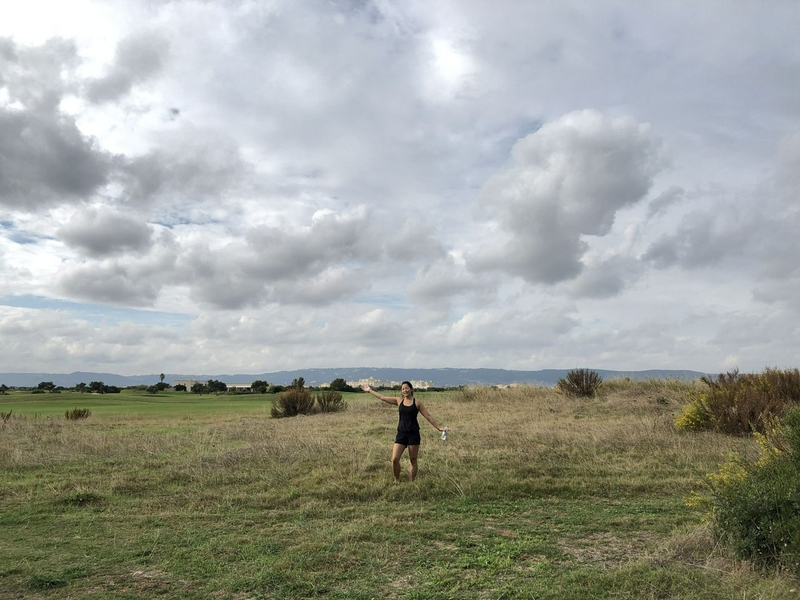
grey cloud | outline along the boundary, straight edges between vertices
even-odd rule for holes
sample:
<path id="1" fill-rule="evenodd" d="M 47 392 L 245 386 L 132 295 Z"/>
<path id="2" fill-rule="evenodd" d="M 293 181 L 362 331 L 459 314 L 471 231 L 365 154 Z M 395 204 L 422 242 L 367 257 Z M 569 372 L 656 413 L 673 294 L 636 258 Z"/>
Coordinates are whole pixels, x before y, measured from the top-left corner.
<path id="1" fill-rule="evenodd" d="M 217 201 L 220 194 L 245 185 L 242 181 L 247 181 L 249 168 L 231 138 L 213 132 L 183 129 L 177 133 L 162 137 L 158 148 L 143 155 L 118 161 L 121 174 L 126 187 L 125 194 L 131 203 L 143 203 L 158 199 L 170 200 L 175 207 L 195 204 L 205 200 Z"/>
<path id="2" fill-rule="evenodd" d="M 561 337 L 574 329 L 578 323 L 568 309 L 548 306 L 530 310 L 511 309 L 507 310 L 493 309 L 468 311 L 458 321 L 435 332 L 436 336 L 443 335 L 451 347 L 468 348 L 483 348 L 522 349 L 532 353 L 535 349 L 556 345 Z"/>
<path id="3" fill-rule="evenodd" d="M 663 192 L 650 202 L 648 210 L 648 217 L 650 218 L 662 214 L 671 206 L 679 202 L 685 198 L 686 194 L 685 190 L 678 186 L 673 185 Z"/>
<path id="4" fill-rule="evenodd" d="M 97 258 L 128 251 L 141 252 L 148 250 L 153 245 L 153 228 L 139 218 L 116 212 L 107 208 L 89 209 L 76 212 L 68 223 L 58 231 L 59 237 L 68 245 L 91 257 Z"/>
<path id="5" fill-rule="evenodd" d="M 53 114 L 43 114 L 30 111 L 0 112 L 0 204 L 16 208 L 33 209 L 66 201 L 73 201 L 88 198 L 108 181 L 110 165 L 107 155 L 95 147 L 94 141 L 81 134 L 73 120 Z"/>
<path id="6" fill-rule="evenodd" d="M 314 276 L 300 281 L 286 282 L 279 282 L 271 286 L 270 300 L 285 304 L 297 304 L 319 306 L 328 305 L 336 301 L 352 295 L 358 287 L 361 279 L 359 271 L 355 269 L 329 268 Z"/>
<path id="7" fill-rule="evenodd" d="M 744 276 L 753 281 L 752 293 L 756 299 L 768 302 L 782 302 L 796 308 L 797 289 L 794 283 L 800 271 L 797 257 L 800 253 L 800 212 L 792 205 L 797 193 L 794 182 L 800 161 L 800 138 L 790 135 L 780 147 L 773 175 L 760 185 L 744 193 L 729 192 L 721 196 L 716 189 L 710 198 L 697 194 L 692 194 L 692 200 L 700 206 L 684 217 L 673 230 L 660 236 L 649 245 L 640 259 L 659 269 L 674 267 L 690 270 L 703 268 L 734 269 L 737 276 Z"/>
<path id="8" fill-rule="evenodd" d="M 129 267 L 123 264 L 117 264 L 84 266 L 72 269 L 61 276 L 59 288 L 70 297 L 83 299 L 101 303 L 106 302 L 114 305 L 133 306 L 151 306 L 157 298 L 161 287 L 161 282 L 135 276 Z"/>
<path id="9" fill-rule="evenodd" d="M 309 228 L 293 231 L 286 228 L 270 227 L 252 227 L 241 235 L 243 239 L 212 250 L 206 245 L 195 245 L 189 248 L 179 262 L 178 275 L 200 301 L 222 309 L 234 309 L 274 302 L 280 303 L 329 304 L 357 290 L 357 280 L 362 264 L 380 260 L 380 252 L 375 253 L 371 243 L 363 234 L 367 220 L 367 214 L 358 211 L 353 214 L 339 215 L 329 214 L 318 217 Z"/>
<path id="10" fill-rule="evenodd" d="M 435 238 L 435 227 L 416 219 L 411 218 L 405 220 L 397 232 L 385 245 L 385 252 L 389 258 L 400 261 L 425 260 L 429 261 L 443 258 L 446 254 L 441 242 Z"/>
<path id="11" fill-rule="evenodd" d="M 779 187 L 779 192 L 793 205 L 800 204 L 800 131 L 787 137 L 781 142 L 778 153 L 777 176 L 777 183 Z"/>
<path id="12" fill-rule="evenodd" d="M 594 298 L 599 299 L 617 296 L 642 275 L 643 268 L 640 262 L 630 257 L 614 256 L 600 261 L 585 268 L 577 278 L 565 284 L 565 288 L 572 296 L 580 298 Z"/>
<path id="13" fill-rule="evenodd" d="M 282 228 L 254 228 L 248 232 L 246 239 L 250 252 L 243 264 L 247 274 L 268 279 L 295 278 L 299 275 L 319 273 L 332 264 L 345 264 L 378 258 L 374 249 L 374 241 L 365 235 L 367 220 L 367 213 L 358 213 L 350 215 L 323 215 L 306 230 L 292 231 Z"/>
<path id="14" fill-rule="evenodd" d="M 65 93 L 74 89 L 74 69 L 80 63 L 74 42 L 58 38 L 53 38 L 38 46 L 22 46 L 7 38 L 0 38 L 0 85 L 6 87 L 11 101 L 20 103 L 28 110 L 46 113 L 52 113 L 57 110 L 60 101 Z"/>
<path id="15" fill-rule="evenodd" d="M 649 246 L 641 258 L 659 268 L 678 266 L 690 269 L 718 264 L 721 260 L 747 254 L 751 245 L 753 233 L 763 225 L 760 219 L 756 221 L 744 220 L 735 207 L 715 205 L 707 212 L 695 212 L 684 218 L 676 231 L 662 236 Z"/>
<path id="16" fill-rule="evenodd" d="M 143 307 L 154 305 L 164 285 L 176 279 L 176 268 L 178 247 L 170 231 L 162 231 L 155 240 L 149 252 L 140 257 L 118 256 L 101 260 L 92 260 L 64 269 L 57 278 L 56 287 L 62 293 L 74 298 L 96 302 L 107 302 L 114 305 Z"/>
<path id="17" fill-rule="evenodd" d="M 424 267 L 418 270 L 413 281 L 407 286 L 406 290 L 410 298 L 419 302 L 426 303 L 448 302 L 452 297 L 471 292 L 484 293 L 495 289 L 496 281 L 492 278 L 484 279 L 470 275 L 464 267 L 455 263 L 452 258 L 447 257 L 442 260 Z"/>
<path id="18" fill-rule="evenodd" d="M 379 308 L 363 311 L 350 311 L 341 318 L 328 323 L 325 328 L 329 339 L 357 341 L 359 346 L 363 345 L 371 348 L 391 346 L 398 344 L 408 337 L 408 333 L 412 326 L 407 321 L 401 322 L 389 311 Z"/>
<path id="19" fill-rule="evenodd" d="M 663 165 L 660 144 L 650 133 L 648 127 L 628 118 L 606 119 L 598 111 L 587 110 L 568 114 L 518 141 L 512 150 L 511 164 L 487 183 L 482 192 L 484 206 L 497 219 L 509 239 L 505 244 L 486 249 L 478 255 L 469 257 L 469 266 L 475 270 L 499 269 L 521 277 L 530 282 L 553 283 L 573 278 L 582 270 L 580 259 L 588 247 L 581 236 L 592 235 L 603 236 L 610 231 L 618 210 L 641 201 L 651 187 L 653 178 Z"/>
<path id="20" fill-rule="evenodd" d="M 155 75 L 161 70 L 169 45 L 167 40 L 159 34 L 154 32 L 141 32 L 121 40 L 118 45 L 114 62 L 106 76 L 87 82 L 85 94 L 91 102 L 99 103 L 116 100 L 129 92 L 135 84 L 140 83 Z"/>
<path id="21" fill-rule="evenodd" d="M 76 59 L 74 45 L 60 40 L 51 40 L 42 46 L 33 48 L 20 48 L 5 40 L 0 58 L 0 71 L 12 102 L 18 102 L 22 107 L 0 109 L 0 205 L 31 210 L 50 205 L 84 199 L 93 194 L 108 181 L 111 170 L 111 157 L 97 147 L 95 141 L 81 133 L 72 117 L 59 113 L 59 102 L 70 85 L 69 72 Z"/>

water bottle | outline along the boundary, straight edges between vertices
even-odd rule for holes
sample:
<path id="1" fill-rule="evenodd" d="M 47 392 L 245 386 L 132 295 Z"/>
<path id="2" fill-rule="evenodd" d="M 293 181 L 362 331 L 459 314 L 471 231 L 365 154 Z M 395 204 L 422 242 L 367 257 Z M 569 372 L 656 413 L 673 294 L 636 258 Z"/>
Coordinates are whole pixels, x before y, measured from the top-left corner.
<path id="1" fill-rule="evenodd" d="M 440 436 L 443 441 L 447 439 L 447 433 L 449 429 L 449 427 L 447 426 L 445 426 L 442 431 Z"/>

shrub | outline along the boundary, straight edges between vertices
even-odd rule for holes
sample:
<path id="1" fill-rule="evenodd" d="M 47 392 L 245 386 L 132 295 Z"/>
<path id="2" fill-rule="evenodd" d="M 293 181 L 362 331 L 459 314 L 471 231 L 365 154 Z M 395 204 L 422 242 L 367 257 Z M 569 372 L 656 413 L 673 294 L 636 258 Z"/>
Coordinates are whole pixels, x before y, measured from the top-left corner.
<path id="1" fill-rule="evenodd" d="M 67 420 L 79 420 L 87 418 L 91 415 L 91 411 L 86 408 L 76 408 L 72 409 L 65 410 L 65 416 Z"/>
<path id="2" fill-rule="evenodd" d="M 186 386 L 182 384 L 178 384 L 174 386 L 174 389 L 175 391 L 186 392 L 187 390 Z"/>
<path id="3" fill-rule="evenodd" d="M 782 371 L 768 368 L 761 374 L 740 374 L 737 369 L 712 377 L 702 377 L 701 381 L 706 387 L 689 390 L 689 402 L 674 422 L 678 429 L 696 430 L 711 429 L 735 435 L 745 435 L 755 431 L 763 433 L 771 419 L 783 417 L 789 407 L 800 402 L 800 371 L 796 369 Z"/>
<path id="4" fill-rule="evenodd" d="M 309 414 L 313 408 L 315 399 L 305 388 L 294 387 L 282 392 L 277 400 L 273 400 L 273 405 L 271 411 L 271 417 L 276 418 L 289 417 L 296 416 L 300 414 Z"/>
<path id="5" fill-rule="evenodd" d="M 347 404 L 340 393 L 333 391 L 325 391 L 317 394 L 315 398 L 320 411 L 324 413 L 340 412 L 346 410 L 348 405 Z"/>
<path id="6" fill-rule="evenodd" d="M 585 369 L 576 369 L 568 372 L 565 378 L 561 378 L 557 383 L 557 389 L 563 393 L 570 396 L 587 397 L 594 397 L 597 393 L 602 384 L 602 379 L 598 373 L 594 371 Z"/>
<path id="7" fill-rule="evenodd" d="M 710 505 L 714 530 L 719 539 L 730 544 L 737 555 L 763 565 L 780 565 L 793 571 L 796 575 L 800 573 L 800 513 L 797 506 L 800 501 L 800 407 L 793 407 L 787 412 L 783 425 L 775 425 L 775 419 L 765 425 L 765 433 L 755 435 L 761 449 L 758 460 L 748 460 L 741 456 L 722 466 L 719 472 L 708 476 L 712 495 L 707 500 Z"/>
<path id="8" fill-rule="evenodd" d="M 352 392 L 356 390 L 352 386 L 348 385 L 346 381 L 342 378 L 335 378 L 330 384 L 330 390 L 335 391 Z"/>

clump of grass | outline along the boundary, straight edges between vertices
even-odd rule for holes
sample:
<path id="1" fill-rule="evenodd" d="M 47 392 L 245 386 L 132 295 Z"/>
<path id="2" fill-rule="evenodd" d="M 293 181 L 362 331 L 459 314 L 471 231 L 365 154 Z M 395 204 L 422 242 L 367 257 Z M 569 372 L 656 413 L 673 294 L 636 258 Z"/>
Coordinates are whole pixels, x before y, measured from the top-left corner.
<path id="1" fill-rule="evenodd" d="M 8 411 L 10 412 L 0 412 L 0 421 L 4 424 L 8 422 L 11 417 L 13 411 Z"/>
<path id="2" fill-rule="evenodd" d="M 603 381 L 600 375 L 595 371 L 584 369 L 577 369 L 568 372 L 566 377 L 559 379 L 556 386 L 559 391 L 569 396 L 584 397 L 594 397 L 602 385 Z"/>
<path id="3" fill-rule="evenodd" d="M 66 586 L 69 584 L 69 580 L 63 577 L 56 575 L 43 575 L 37 574 L 31 576 L 28 580 L 28 588 L 35 590 L 47 590 Z"/>
<path id="4" fill-rule="evenodd" d="M 754 431 L 764 433 L 771 419 L 782 417 L 790 406 L 800 403 L 800 373 L 799 369 L 781 370 L 769 368 L 759 374 L 741 374 L 737 369 L 711 377 L 702 377 L 701 381 L 706 387 L 690 390 L 689 402 L 675 421 L 677 429 L 696 430 L 713 430 L 735 435 L 747 435 Z"/>
<path id="5" fill-rule="evenodd" d="M 65 416 L 67 420 L 80 420 L 88 418 L 91 414 L 90 409 L 86 408 L 76 408 L 72 409 L 65 410 Z"/>
<path id="6" fill-rule="evenodd" d="M 298 387 L 293 387 L 281 393 L 278 399 L 273 401 L 273 405 L 271 411 L 272 418 L 280 418 L 296 416 L 302 414 L 310 414 L 313 409 L 315 400 L 308 390 Z"/>
<path id="7" fill-rule="evenodd" d="M 491 394 L 491 389 L 484 386 L 462 386 L 454 397 L 454 399 L 460 402 L 472 402 L 484 400 Z"/>
<path id="8" fill-rule="evenodd" d="M 74 506 L 82 506 L 95 503 L 102 500 L 103 496 L 81 485 L 77 485 L 68 493 L 62 498 L 62 502 L 67 505 Z"/>
<path id="9" fill-rule="evenodd" d="M 320 412 L 326 413 L 339 412 L 346 410 L 348 405 L 343 399 L 342 394 L 334 391 L 327 391 L 316 394 L 315 400 Z"/>

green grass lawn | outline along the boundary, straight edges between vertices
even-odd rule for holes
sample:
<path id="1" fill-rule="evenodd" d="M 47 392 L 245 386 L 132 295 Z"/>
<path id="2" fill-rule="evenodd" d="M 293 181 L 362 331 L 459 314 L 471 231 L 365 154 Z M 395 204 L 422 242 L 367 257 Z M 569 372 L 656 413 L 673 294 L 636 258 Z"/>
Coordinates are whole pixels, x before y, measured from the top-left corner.
<path id="1" fill-rule="evenodd" d="M 748 447 L 751 441 L 714 434 L 677 434 L 671 424 L 686 391 L 686 385 L 647 383 L 613 386 L 598 400 L 568 399 L 542 388 L 428 396 L 425 401 L 434 417 L 453 428 L 445 443 L 425 421 L 417 482 L 391 482 L 389 460 L 397 410 L 361 393 L 353 396 L 346 412 L 277 420 L 268 418 L 271 396 L 194 396 L 187 394 L 157 394 L 0 396 L 0 411 L 23 415 L 0 426 L 0 598 L 314 598 L 654 598 L 796 598 L 797 581 L 776 572 L 758 572 L 717 546 L 697 509 L 686 506 L 685 499 L 730 452 Z M 67 422 L 62 411 L 76 406 L 90 408 L 93 416 L 84 421 Z"/>

